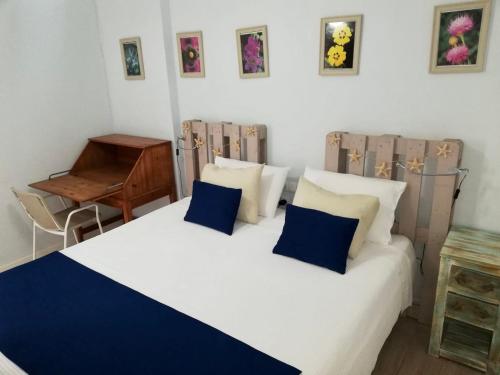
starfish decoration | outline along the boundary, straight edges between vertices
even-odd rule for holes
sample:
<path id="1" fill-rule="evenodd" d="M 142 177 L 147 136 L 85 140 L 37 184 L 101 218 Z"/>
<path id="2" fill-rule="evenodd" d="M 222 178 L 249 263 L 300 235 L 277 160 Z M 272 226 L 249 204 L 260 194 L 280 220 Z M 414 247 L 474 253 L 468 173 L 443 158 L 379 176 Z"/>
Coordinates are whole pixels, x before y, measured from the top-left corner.
<path id="1" fill-rule="evenodd" d="M 412 160 L 407 162 L 407 166 L 409 170 L 418 174 L 422 173 L 421 168 L 421 167 L 425 166 L 423 162 L 420 162 L 420 160 L 416 158 L 415 158 Z"/>
<path id="2" fill-rule="evenodd" d="M 443 156 L 444 159 L 447 159 L 448 155 L 448 154 L 452 152 L 450 148 L 449 150 L 449 145 L 446 143 L 443 144 L 437 147 L 437 151 L 438 150 L 436 154 L 437 157 Z"/>
<path id="3" fill-rule="evenodd" d="M 380 165 L 376 166 L 376 176 L 379 177 L 384 176 L 382 177 L 388 178 L 390 177 L 389 172 L 393 169 L 391 168 L 390 168 L 386 162 L 382 162 Z"/>
<path id="4" fill-rule="evenodd" d="M 356 162 L 360 163 L 359 162 L 359 161 L 362 156 L 362 154 L 358 153 L 358 150 L 356 149 L 354 149 L 354 152 L 348 154 L 351 163 Z"/>
<path id="5" fill-rule="evenodd" d="M 247 128 L 246 129 L 246 134 L 248 137 L 252 136 L 252 137 L 256 135 L 256 128 L 254 127 L 249 127 Z"/>
<path id="6" fill-rule="evenodd" d="M 332 145 L 339 145 L 341 140 L 341 136 L 335 133 L 335 134 L 329 137 L 329 144 Z"/>
<path id="7" fill-rule="evenodd" d="M 237 139 L 234 143 L 234 147 L 237 152 L 241 151 L 240 150 L 240 141 L 238 140 Z"/>
<path id="8" fill-rule="evenodd" d="M 190 128 L 191 128 L 189 123 L 187 122 L 186 122 L 182 124 L 182 129 L 184 134 L 187 134 L 185 133 L 189 132 Z"/>
<path id="9" fill-rule="evenodd" d="M 212 152 L 214 156 L 214 157 L 219 156 L 223 155 L 222 154 L 221 150 L 220 149 L 220 148 L 214 148 L 213 147 Z"/>
<path id="10" fill-rule="evenodd" d="M 194 148 L 199 149 L 204 145 L 204 141 L 203 138 L 198 138 L 198 137 L 194 139 L 195 144 L 194 147 Z"/>

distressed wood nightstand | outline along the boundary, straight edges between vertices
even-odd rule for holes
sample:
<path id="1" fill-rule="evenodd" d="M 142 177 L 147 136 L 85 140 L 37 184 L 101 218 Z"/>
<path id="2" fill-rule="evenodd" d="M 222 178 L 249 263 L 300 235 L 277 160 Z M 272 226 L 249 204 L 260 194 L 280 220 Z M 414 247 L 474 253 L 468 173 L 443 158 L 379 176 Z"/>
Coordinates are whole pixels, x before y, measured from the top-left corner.
<path id="1" fill-rule="evenodd" d="M 449 233 L 441 252 L 441 260 L 429 349 L 431 355 L 444 357 L 475 368 L 490 374 L 500 375 L 500 235 L 464 227 L 453 227 Z"/>

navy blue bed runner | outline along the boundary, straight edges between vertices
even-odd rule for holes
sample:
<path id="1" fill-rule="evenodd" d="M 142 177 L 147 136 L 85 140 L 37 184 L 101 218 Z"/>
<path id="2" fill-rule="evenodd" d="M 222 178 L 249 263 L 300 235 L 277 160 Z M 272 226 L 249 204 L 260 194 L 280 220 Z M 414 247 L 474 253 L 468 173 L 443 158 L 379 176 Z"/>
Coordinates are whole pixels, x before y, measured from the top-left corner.
<path id="1" fill-rule="evenodd" d="M 199 321 L 162 304 L 89 269 L 57 252 L 38 260 L 0 274 L 0 351 L 30 375 L 85 374 L 258 374 L 299 374 L 300 371 L 253 348 Z"/>

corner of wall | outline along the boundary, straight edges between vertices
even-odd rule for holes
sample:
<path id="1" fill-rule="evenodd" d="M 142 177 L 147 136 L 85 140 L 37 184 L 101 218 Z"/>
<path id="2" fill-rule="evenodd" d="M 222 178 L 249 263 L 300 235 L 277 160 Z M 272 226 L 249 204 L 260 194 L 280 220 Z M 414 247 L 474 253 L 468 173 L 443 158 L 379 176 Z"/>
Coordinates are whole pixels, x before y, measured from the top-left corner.
<path id="1" fill-rule="evenodd" d="M 175 47 L 173 42 L 174 38 L 174 33 L 172 27 L 172 20 L 171 15 L 170 0 L 160 0 L 160 4 L 162 16 L 163 35 L 165 52 L 167 76 L 169 88 L 172 120 L 172 131 L 177 153 L 177 138 L 181 135 L 180 130 L 180 113 L 178 97 L 177 74 L 176 70 Z M 178 159 L 177 167 L 175 170 L 175 175 L 176 181 L 180 182 L 182 177 L 181 174 L 181 169 L 183 164 L 179 160 L 179 156 L 175 155 Z M 178 196 L 182 198 L 185 195 L 181 188 L 181 184 L 177 183 Z"/>
<path id="2" fill-rule="evenodd" d="M 98 6 L 97 2 L 101 0 L 94 0 L 93 2 L 98 34 L 99 38 L 99 45 L 100 57 L 104 71 L 106 82 L 105 86 L 106 92 L 108 109 L 111 117 L 112 127 L 114 131 L 115 127 L 115 121 L 112 109 L 112 98 L 110 94 L 109 85 L 109 78 L 108 71 L 106 66 L 103 46 L 102 29 L 101 24 L 101 20 L 99 16 Z"/>

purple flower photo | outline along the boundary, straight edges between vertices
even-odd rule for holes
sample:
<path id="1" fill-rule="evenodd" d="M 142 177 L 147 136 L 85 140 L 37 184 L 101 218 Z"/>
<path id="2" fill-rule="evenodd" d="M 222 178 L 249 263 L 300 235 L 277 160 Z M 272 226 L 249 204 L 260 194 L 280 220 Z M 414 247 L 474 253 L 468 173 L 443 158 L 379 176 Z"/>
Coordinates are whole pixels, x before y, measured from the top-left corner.
<path id="1" fill-rule="evenodd" d="M 267 58 L 267 34 L 265 26 L 257 28 L 238 30 L 237 32 L 239 56 L 240 74 L 241 78 L 253 78 L 269 76 Z"/>
<path id="2" fill-rule="evenodd" d="M 261 35 L 259 32 L 255 34 L 249 34 L 241 36 L 243 48 L 243 62 L 244 66 L 243 69 L 244 73 L 254 73 L 263 72 L 264 69 L 263 58 Z"/>
<path id="3" fill-rule="evenodd" d="M 179 63 L 179 69 L 181 77 L 203 78 L 205 75 L 204 66 L 203 49 L 202 34 L 201 30 L 196 32 L 191 32 L 177 33 L 177 43 Z"/>

